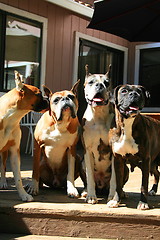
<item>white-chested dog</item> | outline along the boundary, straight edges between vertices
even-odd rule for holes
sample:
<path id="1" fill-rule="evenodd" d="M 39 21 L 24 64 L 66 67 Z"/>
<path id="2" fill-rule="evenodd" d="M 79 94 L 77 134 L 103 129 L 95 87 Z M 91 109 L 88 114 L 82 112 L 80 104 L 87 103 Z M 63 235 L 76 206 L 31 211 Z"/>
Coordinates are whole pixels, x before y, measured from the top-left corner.
<path id="1" fill-rule="evenodd" d="M 97 202 L 96 191 L 100 190 L 100 192 L 106 192 L 110 189 L 111 169 L 111 162 L 112 156 L 111 149 L 109 145 L 108 132 L 109 134 L 110 127 L 114 114 L 112 105 L 109 100 L 110 96 L 111 86 L 110 81 L 108 77 L 109 73 L 103 74 L 90 74 L 88 69 L 88 65 L 86 65 L 85 90 L 85 97 L 88 104 L 82 120 L 83 132 L 82 141 L 84 145 L 85 152 L 84 157 L 86 167 L 87 183 L 87 194 L 86 201 L 93 204 Z"/>
<path id="2" fill-rule="evenodd" d="M 5 176 L 6 168 L 6 162 L 8 155 L 8 151 L 10 154 L 10 160 L 15 182 L 20 198 L 24 201 L 32 201 L 33 197 L 26 192 L 23 187 L 21 178 L 20 169 L 20 148 L 21 132 L 19 124 L 20 121 L 23 116 L 31 111 L 40 111 L 48 108 L 48 102 L 42 97 L 42 93 L 37 87 L 25 84 L 22 83 L 22 75 L 15 71 L 15 77 L 16 87 L 5 94 L 0 98 L 0 153 L 2 158 L 1 171 L 1 175 L 0 188 L 3 189 L 7 188 L 7 184 Z"/>
<path id="3" fill-rule="evenodd" d="M 116 123 L 110 131 L 110 139 L 114 156 L 117 187 L 116 188 L 117 193 L 114 198 L 108 204 L 109 207 L 118 207 L 121 200 L 123 191 L 122 190 L 124 184 L 126 168 L 126 163 L 131 163 L 131 171 L 133 171 L 135 167 L 139 167 L 141 169 L 142 173 L 141 196 L 137 208 L 141 210 L 145 210 L 150 208 L 148 202 L 148 185 L 149 173 L 154 174 L 155 180 L 154 184 L 150 192 L 151 196 L 152 195 L 156 194 L 160 175 L 158 168 L 160 164 L 160 123 L 159 121 L 141 114 L 140 113 L 144 106 L 146 102 L 150 96 L 143 86 L 135 85 L 121 85 L 116 87 L 114 95 L 115 105 L 115 115 Z"/>
<path id="4" fill-rule="evenodd" d="M 78 197 L 79 195 L 77 190 L 74 185 L 74 181 L 77 176 L 78 178 L 78 172 L 75 168 L 75 162 L 77 161 L 76 154 L 76 144 L 78 140 L 78 132 L 79 124 L 77 116 L 78 102 L 76 97 L 76 93 L 79 81 L 72 87 L 71 91 L 66 90 L 54 93 L 53 93 L 46 87 L 44 87 L 44 91 L 50 100 L 50 109 L 46 112 L 43 115 L 37 124 L 34 135 L 35 137 L 34 162 L 32 182 L 31 185 L 27 186 L 28 192 L 34 195 L 38 194 L 40 181 L 48 186 L 54 188 L 67 186 L 67 192 L 68 196 L 73 197 Z M 43 157 L 40 163 L 41 152 Z"/>

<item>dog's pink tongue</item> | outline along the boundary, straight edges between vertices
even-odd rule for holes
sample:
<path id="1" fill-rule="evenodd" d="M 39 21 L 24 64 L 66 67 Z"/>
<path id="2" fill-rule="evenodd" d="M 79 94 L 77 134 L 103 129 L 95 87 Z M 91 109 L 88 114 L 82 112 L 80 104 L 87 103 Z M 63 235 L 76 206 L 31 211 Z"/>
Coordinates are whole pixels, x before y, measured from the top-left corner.
<path id="1" fill-rule="evenodd" d="M 104 100 L 101 98 L 93 98 L 93 101 L 96 102 L 102 102 Z"/>
<path id="2" fill-rule="evenodd" d="M 134 110 L 136 111 L 140 108 L 136 107 L 131 107 L 130 105 L 129 109 L 132 110 Z"/>

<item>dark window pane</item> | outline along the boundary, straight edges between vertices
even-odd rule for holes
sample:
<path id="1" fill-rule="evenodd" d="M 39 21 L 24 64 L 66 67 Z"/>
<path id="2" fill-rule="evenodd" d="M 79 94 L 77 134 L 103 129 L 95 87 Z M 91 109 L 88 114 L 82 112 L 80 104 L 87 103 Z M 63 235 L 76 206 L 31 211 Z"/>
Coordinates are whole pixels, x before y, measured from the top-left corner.
<path id="1" fill-rule="evenodd" d="M 151 107 L 160 107 L 160 101 L 159 97 L 160 89 L 160 48 L 154 48 L 150 49 L 145 49 L 140 51 L 140 67 L 139 84 L 142 85 L 150 92 L 151 96 L 150 102 L 148 106 Z"/>

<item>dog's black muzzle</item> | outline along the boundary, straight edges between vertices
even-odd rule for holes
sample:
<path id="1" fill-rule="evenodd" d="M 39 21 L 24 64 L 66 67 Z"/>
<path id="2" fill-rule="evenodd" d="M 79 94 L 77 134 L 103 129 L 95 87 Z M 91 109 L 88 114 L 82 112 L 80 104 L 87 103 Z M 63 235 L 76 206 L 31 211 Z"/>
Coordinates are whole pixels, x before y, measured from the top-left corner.
<path id="1" fill-rule="evenodd" d="M 140 95 L 135 91 L 131 92 L 130 92 L 127 97 L 126 97 L 120 101 L 119 107 L 118 107 L 121 114 L 126 118 L 130 117 L 134 117 L 141 111 L 144 106 L 144 100 L 142 96 Z"/>
<path id="2" fill-rule="evenodd" d="M 37 101 L 37 102 L 33 107 L 33 111 L 39 112 L 46 109 L 47 111 L 49 108 L 49 102 L 48 98 L 45 98 L 41 95 L 39 95 L 39 101 Z"/>

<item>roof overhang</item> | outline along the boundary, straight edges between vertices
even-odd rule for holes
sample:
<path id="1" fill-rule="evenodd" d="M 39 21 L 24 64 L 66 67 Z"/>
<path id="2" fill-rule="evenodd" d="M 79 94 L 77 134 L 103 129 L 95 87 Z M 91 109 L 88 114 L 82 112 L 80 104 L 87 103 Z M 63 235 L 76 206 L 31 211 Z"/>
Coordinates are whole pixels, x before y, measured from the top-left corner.
<path id="1" fill-rule="evenodd" d="M 45 0 L 51 3 L 55 4 L 59 6 L 67 9 L 77 13 L 84 16 L 91 18 L 92 18 L 94 10 L 91 8 L 81 4 L 82 3 L 79 3 L 73 0 Z"/>

